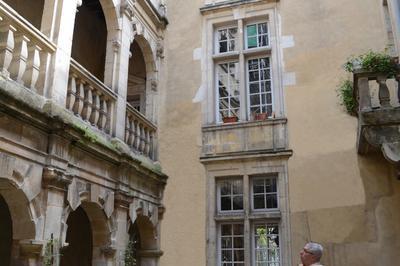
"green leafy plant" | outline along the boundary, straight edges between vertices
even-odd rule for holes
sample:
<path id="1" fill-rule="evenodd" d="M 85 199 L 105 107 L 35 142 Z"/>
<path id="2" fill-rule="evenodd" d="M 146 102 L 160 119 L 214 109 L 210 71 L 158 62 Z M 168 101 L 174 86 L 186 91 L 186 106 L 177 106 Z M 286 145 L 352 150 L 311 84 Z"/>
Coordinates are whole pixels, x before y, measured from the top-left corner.
<path id="1" fill-rule="evenodd" d="M 350 57 L 344 65 L 344 69 L 348 72 L 353 72 L 356 70 L 363 70 L 372 72 L 376 72 L 385 73 L 391 76 L 395 75 L 398 71 L 397 62 L 389 55 L 385 52 L 377 52 L 369 51 L 366 53 L 358 56 L 354 56 Z"/>
<path id="2" fill-rule="evenodd" d="M 356 104 L 355 100 L 353 96 L 353 83 L 349 80 L 345 80 L 341 81 L 337 89 L 338 95 L 341 101 L 341 105 L 343 105 L 348 113 L 352 115 L 356 114 L 355 110 Z"/>
<path id="3" fill-rule="evenodd" d="M 125 251 L 124 258 L 125 266 L 135 266 L 137 265 L 135 256 L 134 255 L 134 243 L 131 239 L 128 243 L 128 244 Z"/>
<path id="4" fill-rule="evenodd" d="M 57 256 L 56 253 L 57 253 L 56 251 L 58 246 L 58 242 L 55 238 L 54 240 L 52 235 L 52 238 L 46 243 L 45 248 L 43 260 L 43 265 L 46 266 L 51 266 L 55 265 L 55 257 Z"/>

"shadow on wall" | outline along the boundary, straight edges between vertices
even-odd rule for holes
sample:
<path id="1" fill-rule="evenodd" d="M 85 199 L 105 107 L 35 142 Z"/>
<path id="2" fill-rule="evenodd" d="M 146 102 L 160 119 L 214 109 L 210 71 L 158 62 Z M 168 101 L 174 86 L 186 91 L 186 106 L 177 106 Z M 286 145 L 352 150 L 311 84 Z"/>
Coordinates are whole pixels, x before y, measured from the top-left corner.
<path id="1" fill-rule="evenodd" d="M 324 265 L 336 266 L 379 265 L 397 265 L 400 260 L 400 180 L 397 180 L 397 174 L 393 166 L 389 163 L 379 154 L 369 154 L 365 156 L 358 156 L 358 167 L 365 193 L 365 205 L 358 205 L 293 213 L 291 214 L 292 233 L 293 265 L 297 265 L 299 261 L 299 252 L 303 245 L 310 240 L 322 243 L 325 249 L 322 261 Z M 340 197 L 340 191 L 337 191 L 338 197 Z"/>

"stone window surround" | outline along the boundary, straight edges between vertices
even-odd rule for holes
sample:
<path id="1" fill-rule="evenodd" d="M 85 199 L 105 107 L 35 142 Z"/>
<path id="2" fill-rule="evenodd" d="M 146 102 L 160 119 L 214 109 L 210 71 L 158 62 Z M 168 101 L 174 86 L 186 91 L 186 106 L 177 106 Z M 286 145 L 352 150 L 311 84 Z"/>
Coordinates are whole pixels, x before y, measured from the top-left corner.
<path id="1" fill-rule="evenodd" d="M 398 0 L 385 0 L 384 3 L 386 2 L 391 20 L 392 26 L 391 24 L 394 37 L 394 42 L 397 54 L 398 55 L 400 55 L 400 5 L 400 1 Z"/>
<path id="2" fill-rule="evenodd" d="M 284 117 L 285 113 L 283 99 L 283 94 L 281 78 L 282 73 L 281 69 L 279 49 L 280 45 L 277 36 L 278 32 L 277 27 L 276 3 L 266 3 L 262 5 L 256 6 L 251 11 L 246 9 L 245 5 L 237 7 L 229 11 L 224 10 L 218 13 L 205 14 L 205 26 L 203 32 L 204 47 L 202 59 L 203 70 L 203 83 L 207 89 L 207 101 L 203 104 L 204 124 L 218 124 L 222 122 L 218 122 L 217 98 L 218 94 L 215 85 L 217 83 L 215 69 L 215 64 L 229 60 L 233 61 L 233 59 L 239 61 L 240 83 L 240 102 L 242 102 L 240 109 L 240 121 L 250 121 L 249 116 L 247 95 L 246 70 L 247 59 L 251 57 L 258 57 L 269 56 L 271 61 L 272 77 L 274 81 L 273 90 L 274 95 L 273 102 L 275 117 Z M 245 41 L 245 24 L 268 21 L 269 39 L 270 46 L 259 48 L 244 49 Z M 222 53 L 221 54 L 215 53 L 215 32 L 222 27 L 230 27 L 236 24 L 238 26 L 237 51 Z"/>
<path id="3" fill-rule="evenodd" d="M 207 250 L 207 256 L 208 266 L 215 265 L 219 265 L 220 257 L 219 250 L 219 225 L 223 223 L 242 222 L 245 226 L 245 265 L 252 265 L 253 257 L 253 247 L 251 234 L 255 224 L 264 223 L 275 223 L 279 225 L 280 237 L 281 261 L 281 265 L 291 265 L 290 254 L 289 213 L 287 183 L 287 159 L 280 159 L 268 161 L 245 161 L 229 162 L 229 166 L 225 164 L 207 164 L 206 167 L 208 178 L 208 187 L 207 204 L 208 208 L 207 227 L 207 241 L 208 245 Z M 250 201 L 250 187 L 252 178 L 262 176 L 272 176 L 277 175 L 279 199 L 279 204 L 278 209 L 265 211 L 251 210 Z M 240 213 L 234 212 L 220 214 L 217 210 L 216 182 L 222 178 L 229 178 L 236 177 L 239 175 L 243 176 L 243 190 L 244 211 Z"/>

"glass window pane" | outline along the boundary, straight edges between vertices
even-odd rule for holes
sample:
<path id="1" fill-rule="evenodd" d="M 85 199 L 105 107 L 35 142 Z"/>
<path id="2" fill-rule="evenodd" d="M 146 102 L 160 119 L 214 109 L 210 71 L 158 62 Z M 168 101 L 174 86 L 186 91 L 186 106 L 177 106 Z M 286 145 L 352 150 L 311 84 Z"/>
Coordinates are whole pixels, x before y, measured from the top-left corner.
<path id="1" fill-rule="evenodd" d="M 267 35 L 262 35 L 258 37 L 259 47 L 263 47 L 268 46 L 268 42 Z"/>
<path id="2" fill-rule="evenodd" d="M 231 185 L 229 181 L 224 181 L 220 183 L 220 190 L 221 195 L 230 195 L 231 193 Z"/>
<path id="3" fill-rule="evenodd" d="M 258 60 L 256 59 L 252 59 L 254 60 L 249 60 L 248 63 L 249 67 L 249 70 L 258 70 Z"/>
<path id="4" fill-rule="evenodd" d="M 234 253 L 234 261 L 236 262 L 240 262 L 244 261 L 244 250 L 235 250 Z"/>
<path id="5" fill-rule="evenodd" d="M 225 197 L 221 197 L 221 210 L 224 211 L 228 210 L 232 210 L 231 199 L 231 197 L 227 196 L 223 196 Z"/>
<path id="6" fill-rule="evenodd" d="M 242 210 L 243 208 L 243 197 L 241 196 L 236 196 L 234 197 L 233 198 L 233 210 Z"/>
<path id="7" fill-rule="evenodd" d="M 222 53 L 227 52 L 228 50 L 228 42 L 226 41 L 221 41 L 223 42 L 219 42 L 219 52 Z"/>
<path id="8" fill-rule="evenodd" d="M 262 104 L 264 105 L 273 103 L 272 102 L 272 94 L 270 93 L 266 93 L 268 94 L 262 94 Z"/>
<path id="9" fill-rule="evenodd" d="M 230 224 L 224 224 L 222 225 L 221 226 L 221 235 L 224 236 L 228 235 L 228 236 L 232 235 L 232 225 Z"/>
<path id="10" fill-rule="evenodd" d="M 268 208 L 277 208 L 277 195 L 275 194 L 271 194 L 273 195 L 266 195 L 267 207 Z"/>
<path id="11" fill-rule="evenodd" d="M 232 238 L 230 237 L 222 237 L 221 240 L 221 248 L 232 248 Z"/>
<path id="12" fill-rule="evenodd" d="M 261 68 L 266 68 L 270 67 L 270 62 L 268 57 L 264 58 L 261 58 L 260 60 L 260 64 Z"/>
<path id="13" fill-rule="evenodd" d="M 257 95 L 251 95 L 250 98 L 250 105 L 259 105 L 260 103 L 260 97 L 257 93 Z"/>
<path id="14" fill-rule="evenodd" d="M 232 182 L 233 194 L 242 194 L 243 192 L 242 181 L 240 180 L 236 180 Z"/>
<path id="15" fill-rule="evenodd" d="M 251 83 L 250 86 L 250 93 L 258 93 L 260 92 L 259 87 L 259 83 Z"/>
<path id="16" fill-rule="evenodd" d="M 265 82 L 261 82 L 261 92 L 270 92 L 271 90 L 271 86 L 269 81 Z"/>
<path id="17" fill-rule="evenodd" d="M 259 24 L 258 25 L 258 34 L 264 34 L 268 32 L 267 27 L 267 23 L 261 23 Z"/>
<path id="18" fill-rule="evenodd" d="M 253 36 L 257 35 L 257 27 L 254 23 L 254 25 L 248 25 L 247 28 L 247 36 Z"/>
<path id="19" fill-rule="evenodd" d="M 254 81 L 258 81 L 259 79 L 259 71 L 253 71 L 249 72 L 249 80 L 250 82 Z"/>
<path id="20" fill-rule="evenodd" d="M 219 41 L 223 40 L 227 40 L 227 30 L 225 29 L 221 30 L 219 30 L 218 33 L 218 39 Z"/>
<path id="21" fill-rule="evenodd" d="M 231 262 L 233 258 L 232 257 L 232 251 L 230 250 L 222 250 L 221 258 L 223 262 Z"/>
<path id="22" fill-rule="evenodd" d="M 258 179 L 260 180 L 254 180 L 253 183 L 253 193 L 264 193 L 264 180 L 262 179 Z"/>
<path id="23" fill-rule="evenodd" d="M 265 111 L 269 114 L 272 114 L 273 110 L 272 112 L 272 105 L 268 105 L 270 106 L 267 106 L 267 110 Z"/>
<path id="24" fill-rule="evenodd" d="M 269 69 L 265 69 L 261 71 L 261 80 L 266 80 L 272 78 L 270 77 L 270 73 Z"/>
<path id="25" fill-rule="evenodd" d="M 234 243 L 233 247 L 236 248 L 244 248 L 244 241 L 243 237 L 235 237 L 234 239 Z"/>
<path id="26" fill-rule="evenodd" d="M 264 209 L 265 207 L 264 199 L 264 195 L 254 195 L 253 198 L 254 202 L 253 203 L 254 209 Z"/>
<path id="27" fill-rule="evenodd" d="M 233 224 L 233 234 L 236 235 L 243 235 L 244 229 L 243 224 Z"/>
<path id="28" fill-rule="evenodd" d="M 247 40 L 248 48 L 253 48 L 257 47 L 257 37 L 248 37 Z"/>

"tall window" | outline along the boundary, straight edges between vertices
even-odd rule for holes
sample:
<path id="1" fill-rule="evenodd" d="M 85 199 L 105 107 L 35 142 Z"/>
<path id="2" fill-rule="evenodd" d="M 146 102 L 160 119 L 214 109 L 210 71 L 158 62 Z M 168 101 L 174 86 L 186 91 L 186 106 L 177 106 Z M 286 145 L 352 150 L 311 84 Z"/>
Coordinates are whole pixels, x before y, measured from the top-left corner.
<path id="1" fill-rule="evenodd" d="M 239 211 L 243 210 L 243 182 L 239 178 L 234 180 L 223 180 L 218 183 L 218 200 L 219 206 L 218 210 L 222 212 Z"/>
<path id="2" fill-rule="evenodd" d="M 221 118 L 228 117 L 238 117 L 239 115 L 240 100 L 239 97 L 239 62 L 228 62 L 228 63 L 217 64 L 218 89 L 218 93 L 219 113 Z"/>
<path id="3" fill-rule="evenodd" d="M 252 184 L 252 204 L 254 210 L 259 210 L 274 209 L 278 208 L 278 203 L 277 182 L 276 177 L 269 177 L 265 178 L 257 178 L 253 179 Z"/>
<path id="4" fill-rule="evenodd" d="M 216 49 L 218 53 L 223 53 L 235 51 L 236 47 L 237 31 L 237 27 L 227 27 L 229 28 L 225 28 L 217 30 L 217 45 Z"/>
<path id="5" fill-rule="evenodd" d="M 250 24 L 246 26 L 246 41 L 247 45 L 246 46 L 248 49 L 253 48 L 265 47 L 269 45 L 268 31 L 268 27 L 266 22 L 264 22 L 260 23 Z"/>
<path id="6" fill-rule="evenodd" d="M 256 266 L 280 266 L 280 253 L 279 232 L 279 228 L 277 224 L 256 224 L 254 227 L 253 237 L 254 241 L 254 261 Z"/>
<path id="7" fill-rule="evenodd" d="M 270 57 L 265 57 L 261 58 L 252 59 L 248 60 L 248 83 L 250 112 L 253 116 L 255 114 L 266 113 L 271 116 L 273 108 L 272 98 L 271 81 Z"/>
<path id="8" fill-rule="evenodd" d="M 220 229 L 220 235 L 219 239 L 220 249 L 221 250 L 220 255 L 220 266 L 238 266 L 244 265 L 244 225 L 240 223 L 236 224 L 221 224 Z"/>
<path id="9" fill-rule="evenodd" d="M 218 28 L 215 31 L 215 37 L 214 41 L 215 51 L 214 56 L 216 80 L 215 84 L 216 94 L 216 120 L 219 122 L 235 122 L 241 120 L 262 120 L 270 117 L 274 117 L 274 97 L 272 77 L 272 64 L 271 59 L 273 56 L 270 44 L 268 27 L 268 23 L 265 21 L 257 23 L 248 23 L 243 26 Z M 264 49 L 266 55 L 268 51 L 272 55 L 266 56 L 260 56 L 260 50 Z M 239 39 L 244 41 L 243 46 L 238 43 Z M 244 60 L 240 59 L 240 54 L 244 54 Z M 228 53 L 236 50 L 239 53 Z"/>

